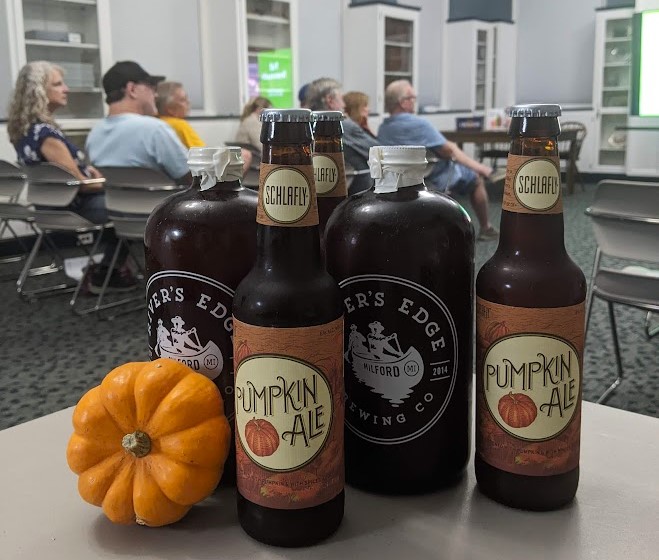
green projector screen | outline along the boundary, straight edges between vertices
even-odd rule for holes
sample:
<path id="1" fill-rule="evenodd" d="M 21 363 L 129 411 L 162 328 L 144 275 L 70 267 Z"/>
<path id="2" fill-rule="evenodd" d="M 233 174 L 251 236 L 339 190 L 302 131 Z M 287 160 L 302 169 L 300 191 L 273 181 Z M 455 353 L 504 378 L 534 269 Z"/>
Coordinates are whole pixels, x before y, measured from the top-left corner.
<path id="1" fill-rule="evenodd" d="M 634 29 L 633 36 L 634 40 L 633 51 L 634 58 L 632 72 L 632 115 L 654 117 L 659 116 L 659 10 L 653 10 L 634 15 Z"/>

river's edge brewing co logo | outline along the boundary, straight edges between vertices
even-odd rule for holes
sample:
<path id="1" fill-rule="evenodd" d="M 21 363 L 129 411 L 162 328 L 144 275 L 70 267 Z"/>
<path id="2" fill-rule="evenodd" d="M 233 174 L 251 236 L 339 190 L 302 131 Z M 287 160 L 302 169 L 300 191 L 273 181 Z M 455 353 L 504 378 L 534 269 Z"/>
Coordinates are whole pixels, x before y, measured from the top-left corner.
<path id="1" fill-rule="evenodd" d="M 430 430 L 441 417 L 449 403 L 455 386 L 458 367 L 457 334 L 452 315 L 442 300 L 428 289 L 407 279 L 384 275 L 363 275 L 348 278 L 339 283 L 343 296 L 346 321 L 344 365 L 346 384 L 346 427 L 358 436 L 369 442 L 387 445 L 404 443 L 415 439 Z"/>
<path id="2" fill-rule="evenodd" d="M 220 282 L 199 274 L 180 270 L 165 270 L 150 276 L 146 287 L 147 301 L 147 327 L 150 358 L 155 359 L 161 357 L 170 358 L 185 364 L 213 380 L 221 391 L 229 419 L 233 418 L 233 384 L 232 343 L 233 325 L 231 311 L 234 291 Z"/>

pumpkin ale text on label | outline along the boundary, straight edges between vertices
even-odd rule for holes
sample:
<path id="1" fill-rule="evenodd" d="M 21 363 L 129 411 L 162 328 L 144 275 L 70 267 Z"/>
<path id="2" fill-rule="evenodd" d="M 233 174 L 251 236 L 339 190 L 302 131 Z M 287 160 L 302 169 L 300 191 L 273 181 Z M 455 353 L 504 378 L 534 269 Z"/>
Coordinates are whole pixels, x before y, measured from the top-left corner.
<path id="1" fill-rule="evenodd" d="M 263 506 L 280 509 L 298 509 L 312 507 L 331 500 L 343 490 L 343 406 L 342 352 L 343 320 L 338 319 L 326 325 L 294 328 L 270 328 L 248 325 L 236 320 L 234 342 L 237 365 L 235 382 L 238 490 L 246 499 Z"/>

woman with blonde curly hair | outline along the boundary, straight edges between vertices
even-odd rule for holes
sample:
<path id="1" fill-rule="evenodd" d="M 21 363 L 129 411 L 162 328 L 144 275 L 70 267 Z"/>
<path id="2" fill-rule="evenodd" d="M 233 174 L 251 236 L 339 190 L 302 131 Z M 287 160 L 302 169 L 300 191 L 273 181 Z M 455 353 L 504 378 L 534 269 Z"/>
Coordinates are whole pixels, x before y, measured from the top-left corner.
<path id="1" fill-rule="evenodd" d="M 369 105 L 369 98 L 367 94 L 359 91 L 351 91 L 344 94 L 343 97 L 345 107 L 344 111 L 350 119 L 356 123 L 369 134 L 375 139 L 375 135 L 370 129 L 368 125 Z"/>
<path id="2" fill-rule="evenodd" d="M 63 78 L 63 70 L 58 66 L 45 61 L 35 61 L 27 64 L 20 70 L 10 104 L 7 127 L 10 140 L 16 151 L 18 161 L 25 166 L 49 162 L 62 167 L 81 180 L 101 177 L 100 172 L 85 162 L 85 154 L 67 139 L 53 118 L 53 112 L 67 105 L 69 90 Z M 69 209 L 94 223 L 107 223 L 108 217 L 102 184 L 81 186 Z M 90 291 L 95 294 L 101 289 L 117 243 L 113 230 L 106 230 L 104 237 L 107 241 L 102 262 L 91 271 Z M 131 289 L 136 286 L 136 280 L 125 264 L 128 253 L 123 245 L 115 268 L 112 272 L 108 287 L 115 290 Z"/>

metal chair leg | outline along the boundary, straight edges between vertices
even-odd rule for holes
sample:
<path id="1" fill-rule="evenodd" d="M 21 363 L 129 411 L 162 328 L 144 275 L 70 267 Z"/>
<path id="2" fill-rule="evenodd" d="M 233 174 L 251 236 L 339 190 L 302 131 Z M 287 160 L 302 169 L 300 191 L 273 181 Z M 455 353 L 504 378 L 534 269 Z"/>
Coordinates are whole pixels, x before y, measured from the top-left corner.
<path id="1" fill-rule="evenodd" d="M 593 285 L 597 270 L 599 269 L 601 258 L 601 251 L 598 246 L 596 252 L 593 267 L 591 275 L 591 285 L 588 291 L 586 303 L 586 310 L 585 333 L 585 337 L 587 337 L 588 330 L 594 296 L 594 292 Z"/>
<path id="2" fill-rule="evenodd" d="M 616 325 L 613 304 L 612 302 L 608 302 L 609 317 L 612 330 L 614 350 L 618 372 L 618 376 L 611 386 L 608 388 L 596 402 L 599 404 L 606 402 L 614 390 L 619 386 L 623 379 L 623 370 Z"/>
<path id="3" fill-rule="evenodd" d="M 653 337 L 659 333 L 659 323 L 652 328 L 651 323 L 652 311 L 648 311 L 645 321 L 645 327 L 646 337 L 649 339 Z"/>

